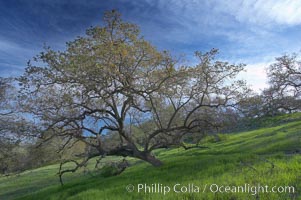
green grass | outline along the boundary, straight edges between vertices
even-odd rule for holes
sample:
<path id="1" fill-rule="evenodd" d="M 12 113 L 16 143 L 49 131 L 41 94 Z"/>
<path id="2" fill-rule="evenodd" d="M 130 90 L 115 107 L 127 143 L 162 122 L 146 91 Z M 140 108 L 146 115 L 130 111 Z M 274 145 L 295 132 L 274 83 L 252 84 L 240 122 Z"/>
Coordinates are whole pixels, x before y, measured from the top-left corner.
<path id="1" fill-rule="evenodd" d="M 105 177 L 95 172 L 93 177 L 80 171 L 73 174 L 69 174 L 64 177 L 65 185 L 60 187 L 57 174 L 58 165 L 53 165 L 22 173 L 18 176 L 0 178 L 0 199 L 57 199 L 80 200 L 109 199 L 107 200 L 142 199 L 230 199 L 301 199 L 301 122 L 295 114 L 271 119 L 272 123 L 281 120 L 281 125 L 247 132 L 223 135 L 222 140 L 218 142 L 208 139 L 202 145 L 210 147 L 209 149 L 191 149 L 186 151 L 182 149 L 161 150 L 154 153 L 165 163 L 162 167 L 155 168 L 144 162 L 140 162 L 128 168 L 120 176 Z M 249 193 L 212 193 L 209 189 L 211 184 L 235 186 L 252 185 L 285 186 L 294 186 L 296 190 L 294 194 L 290 193 L 260 193 L 256 195 Z M 176 193 L 172 191 L 166 194 L 137 192 L 137 184 L 156 184 L 172 187 L 177 183 L 183 185 L 193 184 L 200 187 L 200 192 L 190 193 Z M 135 189 L 133 192 L 127 192 L 125 187 L 130 184 L 134 185 Z M 92 169 L 93 162 L 87 168 Z M 206 191 L 202 191 L 206 184 Z"/>
<path id="2" fill-rule="evenodd" d="M 254 129 L 271 127 L 287 123 L 296 121 L 301 120 L 301 113 L 293 113 L 291 114 L 285 114 L 279 115 L 272 117 L 266 117 L 266 116 L 253 119 L 248 119 L 246 123 L 242 123 L 248 127 L 243 127 L 245 128 Z"/>

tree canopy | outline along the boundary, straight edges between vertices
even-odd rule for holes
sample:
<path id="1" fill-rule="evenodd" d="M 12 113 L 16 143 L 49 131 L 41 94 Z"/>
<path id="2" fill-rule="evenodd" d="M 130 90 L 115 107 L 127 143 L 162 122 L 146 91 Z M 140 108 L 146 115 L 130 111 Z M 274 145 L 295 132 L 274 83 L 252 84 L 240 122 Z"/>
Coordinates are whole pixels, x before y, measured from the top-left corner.
<path id="1" fill-rule="evenodd" d="M 138 26 L 123 21 L 117 11 L 109 11 L 104 16 L 104 26 L 98 26 L 87 29 L 85 36 L 79 37 L 73 41 L 68 42 L 64 51 L 55 51 L 48 47 L 29 63 L 25 73 L 19 80 L 22 86 L 21 93 L 24 111 L 32 114 L 37 120 L 41 128 L 41 136 L 45 138 L 57 136 L 62 136 L 82 141 L 95 149 L 89 153 L 89 158 L 98 155 L 110 155 L 129 156 L 144 160 L 155 166 L 159 166 L 163 163 L 155 157 L 151 152 L 156 149 L 180 144 L 185 135 L 193 133 L 201 133 L 207 126 L 215 126 L 218 121 L 211 121 L 204 113 L 209 113 L 216 118 L 220 113 L 235 109 L 240 100 L 247 94 L 248 89 L 243 81 L 236 79 L 237 74 L 243 70 L 244 65 L 240 64 L 236 65 L 214 60 L 218 52 L 215 48 L 206 53 L 196 52 L 195 55 L 198 60 L 198 64 L 191 66 L 182 65 L 166 51 L 159 51 L 141 36 Z"/>
<path id="2" fill-rule="evenodd" d="M 269 82 L 270 88 L 265 90 L 265 94 L 266 98 L 270 103 L 270 110 L 274 112 L 285 111 L 291 112 L 294 111 L 300 111 L 301 107 L 301 98 L 300 100 L 301 92 L 301 64 L 296 53 L 291 55 L 285 55 L 276 58 L 276 62 L 270 65 L 267 71 Z"/>

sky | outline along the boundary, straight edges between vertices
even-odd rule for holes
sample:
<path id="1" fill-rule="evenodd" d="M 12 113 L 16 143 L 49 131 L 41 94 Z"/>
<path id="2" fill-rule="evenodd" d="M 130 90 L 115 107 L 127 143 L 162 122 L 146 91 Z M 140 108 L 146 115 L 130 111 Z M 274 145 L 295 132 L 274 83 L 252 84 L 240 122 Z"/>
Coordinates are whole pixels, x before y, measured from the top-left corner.
<path id="1" fill-rule="evenodd" d="M 57 50 L 65 49 L 65 43 L 85 34 L 85 30 L 90 27 L 102 24 L 102 16 L 105 11 L 114 9 L 119 11 L 125 21 L 135 23 L 140 27 L 142 35 L 160 50 L 168 50 L 175 55 L 185 54 L 188 59 L 192 59 L 193 54 L 196 50 L 206 52 L 213 48 L 219 49 L 219 59 L 235 63 L 245 63 L 247 71 L 239 76 L 247 81 L 255 91 L 259 91 L 267 86 L 266 81 L 265 68 L 274 62 L 275 58 L 284 54 L 299 53 L 301 49 L 301 0 L 295 0 L 159 0 L 34 0 L 0 0 L 0 76 L 17 76 L 23 73 L 28 60 L 42 51 L 45 44 Z"/>

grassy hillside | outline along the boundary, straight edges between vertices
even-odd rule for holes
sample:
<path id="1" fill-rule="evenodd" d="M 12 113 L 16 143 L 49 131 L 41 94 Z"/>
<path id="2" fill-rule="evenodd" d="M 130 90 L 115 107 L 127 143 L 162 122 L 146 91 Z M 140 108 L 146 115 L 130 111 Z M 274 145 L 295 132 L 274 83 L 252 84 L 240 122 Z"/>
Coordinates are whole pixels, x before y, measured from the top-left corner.
<path id="1" fill-rule="evenodd" d="M 22 173 L 18 176 L 0 178 L 0 199 L 45 199 L 91 200 L 98 199 L 120 200 L 129 199 L 242 199 L 301 199 L 301 127 L 300 114 L 294 114 L 271 119 L 264 122 L 267 127 L 252 131 L 235 134 L 222 135 L 221 141 L 217 142 L 209 137 L 202 144 L 210 149 L 192 149 L 188 150 L 178 149 L 160 150 L 155 153 L 164 163 L 163 167 L 155 168 L 144 162 L 139 162 L 125 170 L 120 176 L 105 177 L 95 172 L 93 176 L 79 172 L 65 176 L 66 185 L 60 186 L 56 175 L 58 164 Z M 171 191 L 165 194 L 145 192 L 145 190 L 137 191 L 138 184 L 146 185 L 156 184 L 165 188 L 169 187 Z M 280 188 L 280 192 L 263 192 L 255 194 L 254 187 L 259 185 Z M 180 190 L 180 186 L 186 186 L 193 185 L 198 187 L 199 191 L 194 187 L 194 192 L 183 192 L 177 193 L 173 190 L 174 184 L 181 184 L 176 186 L 176 190 Z M 231 186 L 232 192 L 213 192 L 209 189 L 215 190 L 217 186 Z M 249 187 L 249 193 L 233 192 L 234 186 L 240 186 Z M 294 186 L 295 193 L 281 192 L 285 186 Z M 269 127 L 269 124 L 281 124 L 277 126 Z M 134 186 L 134 191 L 128 192 L 126 188 L 132 190 Z M 88 168 L 93 168 L 91 164 Z"/>

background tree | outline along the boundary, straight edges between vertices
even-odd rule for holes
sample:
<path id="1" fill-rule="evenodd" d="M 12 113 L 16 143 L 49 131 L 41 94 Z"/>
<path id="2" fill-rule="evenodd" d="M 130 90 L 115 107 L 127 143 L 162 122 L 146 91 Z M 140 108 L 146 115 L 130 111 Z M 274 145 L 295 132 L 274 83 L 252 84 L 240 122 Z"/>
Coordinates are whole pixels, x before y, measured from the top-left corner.
<path id="1" fill-rule="evenodd" d="M 129 156 L 144 160 L 155 166 L 159 166 L 163 163 L 155 157 L 151 152 L 156 149 L 181 143 L 184 136 L 191 133 L 198 133 L 208 122 L 198 114 L 207 112 L 207 110 L 234 108 L 247 92 L 244 81 L 235 80 L 236 75 L 243 70 L 244 65 L 233 65 L 226 62 L 214 61 L 218 50 L 214 49 L 207 53 L 196 52 L 196 56 L 200 63 L 194 66 L 181 66 L 165 51 L 161 52 L 140 36 L 138 26 L 121 21 L 119 13 L 112 11 L 105 14 L 103 27 L 93 27 L 87 30 L 85 37 L 79 37 L 75 40 L 67 43 L 66 51 L 55 51 L 49 48 L 34 58 L 35 64 L 29 63 L 25 73 L 19 80 L 23 87 L 21 91 L 23 100 L 24 110 L 36 117 L 45 133 L 52 131 L 55 136 L 65 136 L 80 140 L 97 150 L 89 154 L 88 158 L 98 155 L 106 155 Z M 113 138 L 115 142 L 108 142 Z"/>
<path id="2" fill-rule="evenodd" d="M 9 91 L 8 91 L 11 87 L 9 83 L 9 79 L 3 78 L 1 76 L 0 81 L 0 173 L 5 174 L 9 171 L 9 168 L 11 164 L 11 158 L 13 155 L 13 149 L 19 142 L 18 137 L 16 136 L 12 133 L 10 133 L 12 128 L 11 125 L 11 120 L 13 120 L 11 115 L 12 113 L 10 109 L 9 108 L 8 97 Z"/>
<path id="3" fill-rule="evenodd" d="M 23 137 L 28 133 L 31 128 L 25 119 L 16 112 L 15 109 L 17 107 L 16 100 L 16 91 L 13 85 L 13 79 L 9 78 L 4 78 L 0 77 L 0 173 L 5 174 L 10 172 L 22 170 L 21 160 L 25 152 L 21 150 L 20 145 Z"/>
<path id="4" fill-rule="evenodd" d="M 301 87 L 301 66 L 296 53 L 291 55 L 286 55 L 276 58 L 276 61 L 268 67 L 267 71 L 269 87 L 264 89 L 260 94 L 253 94 L 241 101 L 240 108 L 245 117 L 244 121 L 248 121 L 248 119 L 256 118 L 260 117 L 273 116 L 284 113 L 288 113 L 300 111 L 301 107 L 301 95 L 300 91 Z"/>
<path id="5" fill-rule="evenodd" d="M 274 100 L 269 102 L 274 105 L 271 109 L 275 112 L 287 112 L 300 111 L 301 107 L 301 64 L 296 53 L 291 55 L 286 55 L 276 58 L 276 62 L 274 64 L 270 65 L 267 71 L 269 82 L 270 88 L 264 91 L 265 95 L 269 100 Z"/>
<path id="6" fill-rule="evenodd" d="M 276 62 L 274 64 L 270 65 L 268 69 L 268 73 L 269 83 L 273 86 L 279 90 L 283 91 L 287 90 L 287 92 L 291 91 L 300 92 L 301 84 L 301 65 L 300 60 L 298 60 L 297 54 L 293 54 L 291 55 L 286 55 L 276 58 Z"/>

